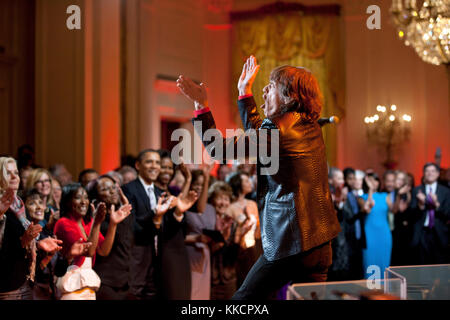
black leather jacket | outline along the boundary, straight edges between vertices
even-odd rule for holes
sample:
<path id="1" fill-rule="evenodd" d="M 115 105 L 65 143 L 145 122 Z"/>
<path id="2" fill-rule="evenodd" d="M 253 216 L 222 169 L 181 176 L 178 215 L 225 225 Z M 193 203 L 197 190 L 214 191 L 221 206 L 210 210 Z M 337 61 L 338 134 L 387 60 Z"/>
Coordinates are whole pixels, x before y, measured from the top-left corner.
<path id="1" fill-rule="evenodd" d="M 279 166 L 277 171 L 270 175 L 263 174 L 264 167 L 260 152 L 258 153 L 257 170 L 257 199 L 260 217 L 262 244 L 265 258 L 270 261 L 276 260 L 307 251 L 331 240 L 337 236 L 341 229 L 333 206 L 328 184 L 325 147 L 320 126 L 315 122 L 308 122 L 297 112 L 287 112 L 273 123 L 268 119 L 262 121 L 257 111 L 253 97 L 248 97 L 238 101 L 239 112 L 245 129 L 257 129 L 278 130 L 279 137 L 278 141 L 268 139 L 267 144 L 261 147 L 269 149 L 275 147 L 279 153 Z M 205 131 L 216 127 L 211 112 L 206 112 L 193 119 L 193 124 L 201 138 Z M 234 144 L 237 153 L 237 147 L 240 139 L 245 139 L 246 155 L 251 148 L 252 139 L 244 136 L 232 139 L 223 140 L 225 151 L 227 145 Z M 208 147 L 213 141 L 202 141 L 209 152 L 213 151 Z M 263 141 L 258 138 L 257 143 L 258 152 Z M 195 121 L 201 121 L 201 126 L 195 126 Z"/>

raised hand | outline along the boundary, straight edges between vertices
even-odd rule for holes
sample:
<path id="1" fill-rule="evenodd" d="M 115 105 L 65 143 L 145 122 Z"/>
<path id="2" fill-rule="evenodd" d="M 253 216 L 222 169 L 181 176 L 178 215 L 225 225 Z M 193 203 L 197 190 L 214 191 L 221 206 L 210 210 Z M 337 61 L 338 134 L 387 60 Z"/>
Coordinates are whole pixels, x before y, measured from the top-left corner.
<path id="1" fill-rule="evenodd" d="M 50 254 L 53 254 L 58 251 L 62 249 L 62 245 L 63 241 L 55 238 L 49 237 L 46 238 L 37 242 L 37 247 L 42 250 Z"/>
<path id="2" fill-rule="evenodd" d="M 110 222 L 114 224 L 118 224 L 123 221 L 126 217 L 128 217 L 131 213 L 132 206 L 130 204 L 126 204 L 122 206 L 116 211 L 114 205 L 111 206 L 110 221 Z"/>
<path id="3" fill-rule="evenodd" d="M 411 188 L 410 185 L 406 184 L 400 188 L 398 192 L 398 194 L 404 194 L 409 192 Z"/>
<path id="4" fill-rule="evenodd" d="M 203 172 L 204 176 L 205 177 L 209 177 L 210 175 L 211 170 L 214 168 L 215 163 L 216 162 L 212 161 L 208 163 L 207 163 L 201 168 Z"/>
<path id="5" fill-rule="evenodd" d="M 182 158 L 180 158 L 180 165 L 179 163 L 178 167 L 180 171 L 184 177 L 186 181 L 191 181 L 192 175 L 191 176 L 191 172 L 186 166 Z"/>
<path id="6" fill-rule="evenodd" d="M 10 188 L 8 188 L 0 198 L 0 217 L 7 211 L 13 202 L 14 200 L 14 190 Z"/>
<path id="7" fill-rule="evenodd" d="M 129 204 L 128 198 L 125 195 L 122 190 L 120 186 L 117 186 L 120 198 L 121 204 L 124 205 Z"/>
<path id="8" fill-rule="evenodd" d="M 374 181 L 376 180 L 372 177 L 370 177 L 366 175 L 364 178 L 365 181 L 369 189 L 369 191 L 374 192 L 376 192 L 377 191 L 375 185 Z"/>
<path id="9" fill-rule="evenodd" d="M 27 247 L 31 242 L 31 241 L 37 237 L 42 230 L 42 226 L 41 226 L 38 224 L 34 224 L 34 222 L 31 222 L 31 223 L 28 227 L 24 233 L 21 238 L 21 243 L 23 248 Z"/>
<path id="10" fill-rule="evenodd" d="M 177 81 L 177 86 L 184 95 L 195 103 L 196 109 L 200 109 L 208 106 L 206 86 L 202 83 L 199 85 L 190 79 L 180 75 Z"/>
<path id="11" fill-rule="evenodd" d="M 91 208 L 94 213 L 94 225 L 98 225 L 102 223 L 104 220 L 106 216 L 107 211 L 105 203 L 101 202 L 100 202 L 96 209 L 95 208 L 93 204 L 91 202 Z"/>
<path id="12" fill-rule="evenodd" d="M 241 75 L 239 79 L 238 84 L 239 95 L 243 95 L 252 94 L 252 86 L 260 67 L 257 63 L 256 59 L 252 54 L 246 61 L 243 67 L 243 69 Z"/>
<path id="13" fill-rule="evenodd" d="M 60 216 L 60 210 L 53 211 L 55 210 L 51 209 L 50 210 L 51 212 L 48 224 L 50 226 L 54 226 L 55 222 L 59 220 Z"/>
<path id="14" fill-rule="evenodd" d="M 182 197 L 177 199 L 176 206 L 179 212 L 183 213 L 190 209 L 195 202 L 196 202 L 198 198 L 198 194 L 195 191 L 191 190 L 187 195 L 186 197 Z"/>
<path id="15" fill-rule="evenodd" d="M 156 212 L 156 216 L 161 217 L 167 212 L 170 207 L 170 206 L 175 199 L 175 197 L 171 195 L 169 196 L 165 193 L 163 193 L 159 199 L 155 210 Z"/>

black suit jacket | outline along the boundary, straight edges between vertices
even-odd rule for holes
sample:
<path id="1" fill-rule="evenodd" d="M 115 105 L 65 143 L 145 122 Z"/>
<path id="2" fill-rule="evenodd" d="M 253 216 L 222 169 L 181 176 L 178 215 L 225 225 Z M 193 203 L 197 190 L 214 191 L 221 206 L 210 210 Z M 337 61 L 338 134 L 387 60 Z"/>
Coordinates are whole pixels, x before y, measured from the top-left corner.
<path id="1" fill-rule="evenodd" d="M 150 200 L 145 189 L 138 178 L 123 186 L 122 189 L 129 202 L 132 206 L 132 210 L 131 214 L 133 218 L 133 223 L 134 245 L 145 246 L 151 245 L 154 246 L 154 236 L 157 231 L 153 222 L 154 213 L 151 209 L 150 204 Z"/>
<path id="2" fill-rule="evenodd" d="M 29 274 L 30 256 L 24 248 L 22 248 L 20 237 L 24 234 L 25 230 L 21 223 L 17 218 L 14 212 L 13 213 L 10 209 L 5 213 L 6 219 L 2 245 L 0 251 L 0 292 L 7 292 L 15 290 L 22 286 L 25 283 L 27 275 Z"/>
<path id="3" fill-rule="evenodd" d="M 440 244 L 443 249 L 448 247 L 449 243 L 448 230 L 448 224 L 450 220 L 450 192 L 448 188 L 439 184 L 437 184 L 436 192 L 437 198 L 440 204 L 439 208 L 435 212 L 434 228 Z M 418 246 L 422 233 L 426 227 L 424 225 L 427 214 L 426 210 L 421 210 L 418 205 L 417 195 L 420 189 L 425 194 L 425 185 L 421 185 L 413 189 L 411 205 L 411 213 L 415 222 L 413 238 L 411 243 L 413 247 Z"/>

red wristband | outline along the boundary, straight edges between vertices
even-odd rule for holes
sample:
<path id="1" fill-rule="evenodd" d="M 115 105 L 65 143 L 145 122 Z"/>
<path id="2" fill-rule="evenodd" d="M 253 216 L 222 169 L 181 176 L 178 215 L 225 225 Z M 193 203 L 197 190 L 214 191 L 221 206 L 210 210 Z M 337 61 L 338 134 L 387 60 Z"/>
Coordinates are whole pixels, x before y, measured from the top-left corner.
<path id="1" fill-rule="evenodd" d="M 244 99 L 248 97 L 252 97 L 254 95 L 252 94 L 246 94 L 248 95 L 243 95 L 238 97 L 238 100 L 240 100 Z"/>
<path id="2" fill-rule="evenodd" d="M 206 107 L 198 110 L 194 110 L 194 116 L 196 117 L 202 114 L 210 111 L 209 107 Z"/>

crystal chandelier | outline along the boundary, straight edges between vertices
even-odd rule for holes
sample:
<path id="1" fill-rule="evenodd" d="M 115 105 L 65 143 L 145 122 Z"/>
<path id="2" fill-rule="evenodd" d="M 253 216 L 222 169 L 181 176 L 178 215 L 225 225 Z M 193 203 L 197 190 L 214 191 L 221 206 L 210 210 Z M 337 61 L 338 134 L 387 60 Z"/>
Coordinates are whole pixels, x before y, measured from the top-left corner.
<path id="1" fill-rule="evenodd" d="M 404 40 L 405 45 L 413 47 L 423 61 L 436 65 L 450 65 L 450 0 L 393 0 L 390 11 L 394 22 L 398 31 L 399 37 Z"/>

